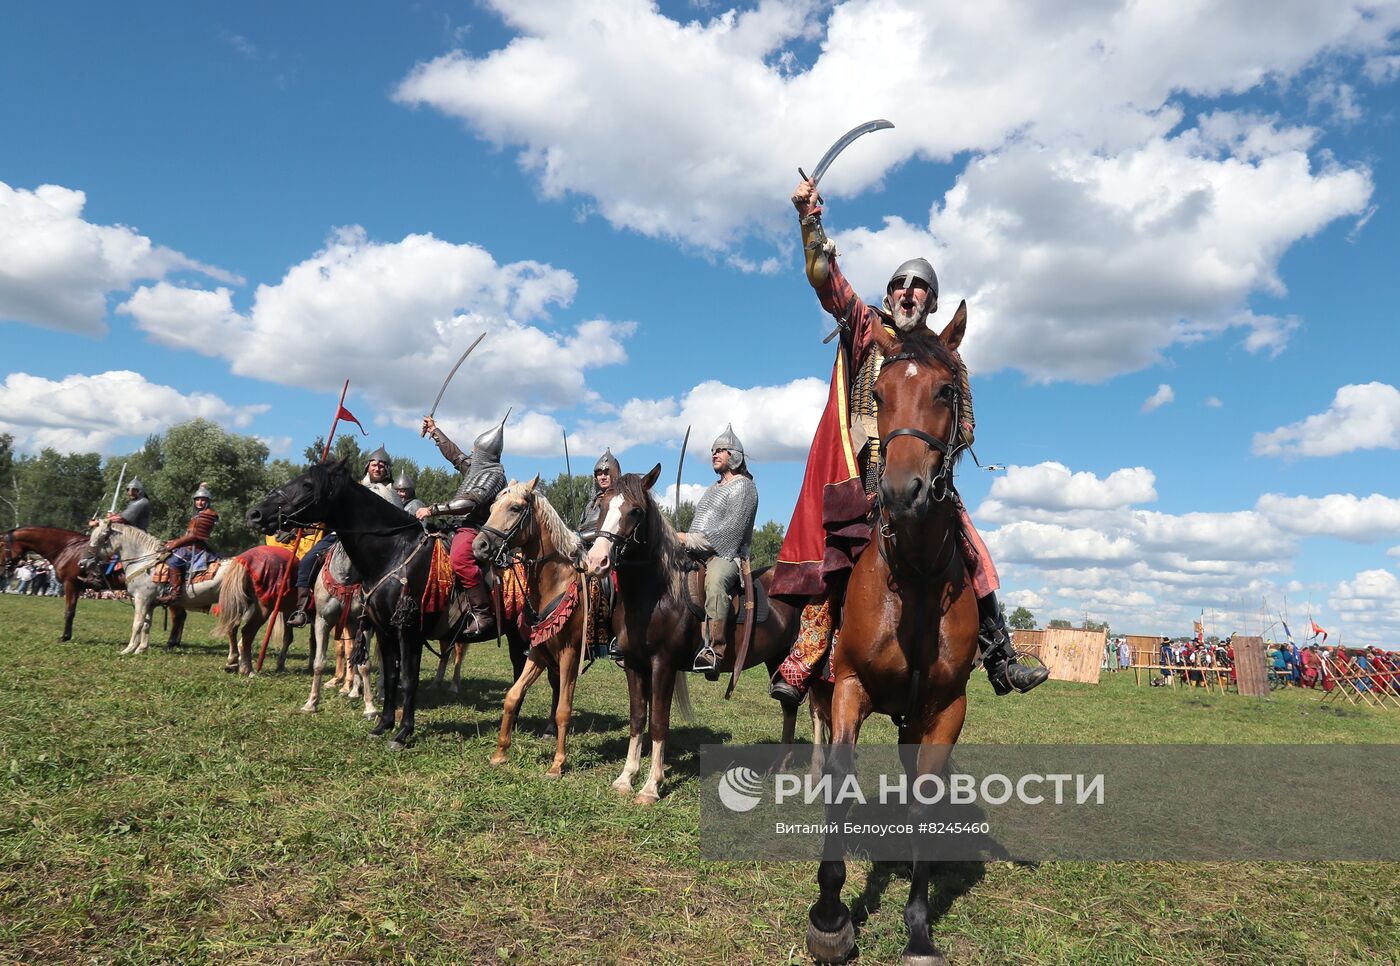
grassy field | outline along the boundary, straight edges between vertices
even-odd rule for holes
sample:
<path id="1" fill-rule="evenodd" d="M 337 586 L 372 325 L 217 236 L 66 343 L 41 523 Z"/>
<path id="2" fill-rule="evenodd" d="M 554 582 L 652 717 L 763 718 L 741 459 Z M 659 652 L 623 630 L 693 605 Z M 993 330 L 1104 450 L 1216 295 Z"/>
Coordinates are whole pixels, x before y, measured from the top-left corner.
<path id="1" fill-rule="evenodd" d="M 807 908 L 815 897 L 814 864 L 707 863 L 698 858 L 696 774 L 701 743 L 775 740 L 779 717 L 758 676 L 747 678 L 731 703 L 695 679 L 697 722 L 673 732 L 671 781 L 659 805 L 639 809 L 608 790 L 625 754 L 626 693 L 620 670 L 600 661 L 581 680 L 570 764 L 562 781 L 543 777 L 554 745 L 539 737 L 549 696 L 543 685 L 530 695 L 510 764 L 488 767 L 510 665 L 503 650 L 480 646 L 467 655 L 461 695 L 425 691 L 416 746 L 397 756 L 370 739 L 355 708 L 332 694 L 318 716 L 298 714 L 308 686 L 303 638 L 294 645 L 290 672 L 242 680 L 225 674 L 208 617 L 192 616 L 185 648 L 119 659 L 131 622 L 127 604 L 82 602 L 72 643 L 59 645 L 60 601 L 2 596 L 0 611 L 0 962 L 257 962 L 802 963 Z M 954 963 L 1396 963 L 1400 957 L 1400 864 L 990 864 L 939 866 L 936 939 Z M 1030 695 L 995 699 L 984 677 L 975 682 L 964 740 L 994 742 L 1400 742 L 1400 714 L 1319 704 L 1312 694 L 1282 693 L 1267 701 L 1142 687 L 1120 674 L 1096 688 L 1051 682 Z M 870 913 L 857 939 L 863 963 L 898 962 L 906 881 L 898 870 L 888 882 L 853 864 L 847 901 L 865 890 Z M 889 722 L 873 722 L 867 740 L 894 740 Z"/>

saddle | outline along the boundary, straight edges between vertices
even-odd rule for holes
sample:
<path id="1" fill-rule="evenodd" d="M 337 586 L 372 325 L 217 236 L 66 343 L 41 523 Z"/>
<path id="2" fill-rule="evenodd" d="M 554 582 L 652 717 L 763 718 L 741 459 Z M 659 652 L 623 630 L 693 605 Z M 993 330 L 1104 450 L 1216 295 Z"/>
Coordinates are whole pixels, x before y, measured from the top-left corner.
<path id="1" fill-rule="evenodd" d="M 703 566 L 687 571 L 682 581 L 683 599 L 691 615 L 702 623 L 706 618 L 704 583 L 705 575 Z M 754 614 L 754 627 L 764 623 L 769 614 L 769 604 L 767 594 L 762 586 L 759 578 L 770 568 L 764 567 L 751 572 L 754 594 L 755 609 Z M 739 593 L 730 595 L 731 611 L 737 621 L 742 619 L 743 605 L 742 588 Z"/>
<path id="2" fill-rule="evenodd" d="M 224 561 L 222 557 L 210 560 L 207 566 L 200 570 L 187 574 L 187 583 L 201 582 L 214 579 Z M 154 566 L 151 570 L 151 578 L 154 583 L 168 585 L 170 581 L 170 569 L 167 563 L 163 561 Z"/>

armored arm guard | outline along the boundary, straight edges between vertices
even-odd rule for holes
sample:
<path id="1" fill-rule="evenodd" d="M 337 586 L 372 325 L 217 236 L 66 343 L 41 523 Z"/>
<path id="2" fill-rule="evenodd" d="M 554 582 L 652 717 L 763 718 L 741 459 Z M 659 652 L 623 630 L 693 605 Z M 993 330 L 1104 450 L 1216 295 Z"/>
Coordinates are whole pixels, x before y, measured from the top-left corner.
<path id="1" fill-rule="evenodd" d="M 804 250 L 806 271 L 810 284 L 816 289 L 820 290 L 827 284 L 830 272 L 830 257 L 835 254 L 835 245 L 826 237 L 821 223 L 820 210 L 816 208 L 800 220 Z"/>
<path id="2" fill-rule="evenodd" d="M 443 455 L 459 472 L 466 473 L 470 472 L 471 462 L 470 456 L 466 454 L 439 429 L 435 429 L 430 436 Z"/>

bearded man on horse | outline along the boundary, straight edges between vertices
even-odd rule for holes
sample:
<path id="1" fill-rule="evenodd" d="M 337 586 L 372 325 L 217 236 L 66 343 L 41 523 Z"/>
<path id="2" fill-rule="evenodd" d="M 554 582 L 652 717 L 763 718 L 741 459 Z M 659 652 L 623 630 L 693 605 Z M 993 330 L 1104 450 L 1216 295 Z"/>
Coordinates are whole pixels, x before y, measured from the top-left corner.
<path id="1" fill-rule="evenodd" d="M 480 434 L 474 441 L 471 455 L 465 454 L 437 427 L 433 417 L 424 417 L 423 432 L 431 437 L 444 457 L 462 474 L 462 481 L 456 494 L 448 502 L 419 508 L 414 515 L 420 520 L 441 515 L 456 518 L 450 555 L 453 570 L 466 593 L 474 624 L 466 626 L 465 633 L 470 640 L 495 634 L 495 615 L 489 588 L 484 582 L 472 546 L 479 529 L 488 520 L 493 501 L 507 483 L 500 459 L 503 451 L 505 418 L 499 425 Z"/>
<path id="2" fill-rule="evenodd" d="M 876 420 L 879 403 L 872 390 L 885 358 L 873 335 L 879 325 L 892 335 L 926 327 L 929 314 L 937 308 L 938 280 L 931 263 L 920 257 L 899 265 L 887 284 L 883 308 L 863 304 L 835 261 L 836 249 L 824 233 L 815 185 L 804 179 L 791 197 L 801 223 L 807 276 L 823 307 L 836 318 L 841 339 L 828 399 L 812 445 L 799 498 L 776 563 L 771 594 L 806 599 L 797 641 L 776 675 L 769 693 L 783 704 L 796 707 L 806 695 L 813 674 L 833 641 L 844 591 L 852 566 L 870 539 L 869 510 L 881 473 L 881 442 Z M 997 695 L 1031 690 L 1048 678 L 1048 670 L 1019 665 L 995 594 L 1000 582 L 988 552 L 955 490 L 964 550 L 977 598 L 980 623 L 979 642 L 984 665 Z M 958 428 L 957 450 L 972 446 L 975 425 L 967 368 L 954 348 L 963 418 Z"/>
<path id="3" fill-rule="evenodd" d="M 215 556 L 208 544 L 213 529 L 219 520 L 219 516 L 212 506 L 213 495 L 207 484 L 201 483 L 193 498 L 195 512 L 182 535 L 167 542 L 163 548 L 170 552 L 166 562 L 170 579 L 166 591 L 156 599 L 156 603 L 167 605 L 178 602 L 187 573 L 197 573 L 207 568 Z"/>
<path id="4" fill-rule="evenodd" d="M 297 599 L 294 612 L 286 623 L 293 627 L 302 627 L 311 622 L 311 606 L 315 578 L 327 554 L 338 541 L 334 532 L 326 534 L 311 547 L 298 563 L 296 582 Z M 367 457 L 364 476 L 359 483 L 394 506 L 401 507 L 401 500 L 393 485 L 391 471 L 392 459 L 383 444 Z"/>
<path id="5" fill-rule="evenodd" d="M 731 425 L 711 444 L 712 466 L 719 479 L 707 489 L 698 502 L 689 531 L 677 534 L 691 557 L 704 564 L 706 625 L 703 645 L 694 662 L 693 670 L 704 673 L 709 680 L 718 680 L 720 666 L 727 649 L 727 624 L 732 612 L 731 595 L 740 589 L 741 562 L 748 559 L 758 504 L 758 492 L 747 466 L 743 448 Z"/>

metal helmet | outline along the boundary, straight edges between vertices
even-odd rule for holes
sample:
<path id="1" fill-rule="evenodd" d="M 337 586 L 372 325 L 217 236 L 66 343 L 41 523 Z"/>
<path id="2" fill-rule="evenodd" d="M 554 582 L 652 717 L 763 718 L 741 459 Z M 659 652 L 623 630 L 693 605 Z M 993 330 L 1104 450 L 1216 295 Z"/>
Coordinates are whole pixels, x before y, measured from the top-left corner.
<path id="1" fill-rule="evenodd" d="M 925 259 L 920 257 L 905 261 L 895 271 L 887 284 L 885 304 L 886 311 L 892 311 L 893 307 L 890 302 L 890 297 L 895 290 L 909 288 L 916 282 L 922 282 L 929 287 L 929 296 L 925 301 L 920 321 L 926 319 L 929 313 L 936 310 L 939 292 L 937 276 L 931 264 Z"/>
<path id="2" fill-rule="evenodd" d="M 140 498 L 146 496 L 144 485 L 138 478 L 133 477 L 127 484 L 127 492 L 135 490 Z"/>
<path id="3" fill-rule="evenodd" d="M 503 453 L 504 437 L 504 425 L 510 414 L 510 409 L 498 426 L 484 432 L 477 437 L 474 442 L 474 450 L 488 456 L 494 461 L 498 461 Z"/>
<path id="4" fill-rule="evenodd" d="M 400 473 L 398 477 L 394 482 L 394 488 L 397 490 L 407 490 L 410 496 L 416 496 L 415 478 L 406 470 Z"/>
<path id="5" fill-rule="evenodd" d="M 212 502 L 214 495 L 209 488 L 207 483 L 202 482 L 199 487 L 193 495 L 193 499 L 205 498 Z"/>
<path id="6" fill-rule="evenodd" d="M 371 461 L 380 461 L 391 467 L 392 463 L 392 458 L 382 443 L 379 448 L 366 456 L 366 469 Z"/>
<path id="7" fill-rule="evenodd" d="M 734 471 L 741 469 L 745 464 L 745 456 L 742 444 L 733 430 L 732 423 L 726 425 L 726 430 L 713 441 L 711 448 L 711 455 L 720 450 L 727 450 L 729 454 L 729 470 Z"/>
<path id="8" fill-rule="evenodd" d="M 593 471 L 595 475 L 602 470 L 608 470 L 615 480 L 621 476 L 621 470 L 619 462 L 611 453 L 609 447 L 596 462 Z"/>

